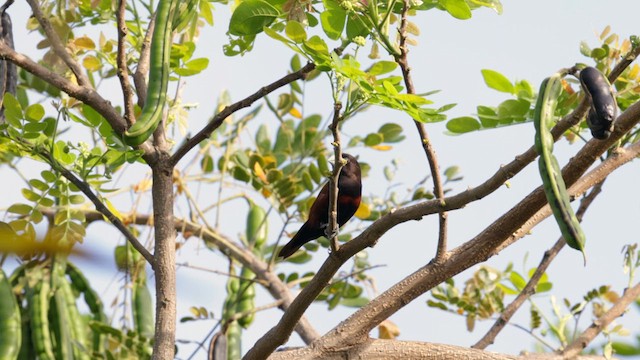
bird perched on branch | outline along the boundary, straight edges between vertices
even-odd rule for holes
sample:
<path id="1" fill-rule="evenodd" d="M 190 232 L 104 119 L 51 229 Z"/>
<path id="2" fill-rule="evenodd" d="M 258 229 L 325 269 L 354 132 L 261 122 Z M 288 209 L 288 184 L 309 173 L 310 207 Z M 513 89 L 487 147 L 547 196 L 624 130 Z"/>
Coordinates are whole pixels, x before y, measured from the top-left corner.
<path id="1" fill-rule="evenodd" d="M 362 187 L 361 178 L 361 170 L 356 158 L 348 154 L 342 154 L 342 156 L 347 162 L 341 170 L 338 180 L 337 221 L 340 227 L 344 225 L 356 212 L 361 202 L 361 191 Z M 306 243 L 319 237 L 324 235 L 329 222 L 329 187 L 330 183 L 326 183 L 321 190 L 318 196 L 310 208 L 308 220 L 302 226 L 296 234 L 280 251 L 278 256 L 285 258 L 290 256 Z"/>

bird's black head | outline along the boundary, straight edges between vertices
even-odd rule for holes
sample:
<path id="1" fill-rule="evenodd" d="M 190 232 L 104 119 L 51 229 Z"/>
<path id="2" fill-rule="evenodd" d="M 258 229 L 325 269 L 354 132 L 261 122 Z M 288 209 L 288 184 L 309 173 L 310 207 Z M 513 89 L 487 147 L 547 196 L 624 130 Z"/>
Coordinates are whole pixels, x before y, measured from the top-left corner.
<path id="1" fill-rule="evenodd" d="M 361 171 L 360 166 L 356 158 L 349 154 L 343 153 L 342 156 L 347 162 L 342 169 L 340 174 L 339 181 L 339 187 L 347 186 L 355 188 L 361 188 Z"/>

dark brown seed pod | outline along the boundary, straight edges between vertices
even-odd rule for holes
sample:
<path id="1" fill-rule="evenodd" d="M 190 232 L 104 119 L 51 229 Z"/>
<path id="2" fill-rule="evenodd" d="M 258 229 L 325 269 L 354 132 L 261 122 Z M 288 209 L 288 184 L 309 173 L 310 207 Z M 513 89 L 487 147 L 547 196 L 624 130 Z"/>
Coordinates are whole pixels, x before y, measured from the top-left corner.
<path id="1" fill-rule="evenodd" d="M 613 128 L 613 123 L 616 117 L 617 109 L 616 100 L 610 84 L 605 76 L 600 71 L 593 67 L 586 67 L 580 71 L 580 80 L 583 88 L 591 100 L 591 109 L 587 118 L 587 123 L 594 137 L 598 139 L 606 139 L 610 134 Z"/>
<path id="2" fill-rule="evenodd" d="M 613 124 L 608 122 L 601 119 L 592 107 L 589 112 L 586 120 L 591 132 L 592 136 L 597 139 L 603 140 L 609 137 L 613 128 Z"/>

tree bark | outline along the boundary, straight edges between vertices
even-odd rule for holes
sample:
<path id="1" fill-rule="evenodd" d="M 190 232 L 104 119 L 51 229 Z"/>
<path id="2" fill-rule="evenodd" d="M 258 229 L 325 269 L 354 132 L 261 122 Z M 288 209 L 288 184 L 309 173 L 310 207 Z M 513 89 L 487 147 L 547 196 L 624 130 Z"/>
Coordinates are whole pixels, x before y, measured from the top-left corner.
<path id="1" fill-rule="evenodd" d="M 559 354 L 533 354 L 525 353 L 521 355 L 500 354 L 481 350 L 444 344 L 439 344 L 422 342 L 374 339 L 370 339 L 366 342 L 350 348 L 330 348 L 320 349 L 309 347 L 292 349 L 273 353 L 268 359 L 273 360 L 308 360 L 313 359 L 332 360 L 355 359 L 378 360 L 464 360 L 564 360 L 563 356 Z M 602 356 L 576 356 L 573 360 L 585 360 L 606 359 Z"/>
<path id="2" fill-rule="evenodd" d="M 176 291 L 175 258 L 175 240 L 176 234 L 173 224 L 173 206 L 174 202 L 173 189 L 173 168 L 170 164 L 168 153 L 158 150 L 156 161 L 149 163 L 153 173 L 153 182 L 152 191 L 154 215 L 155 245 L 155 257 L 156 309 L 155 340 L 152 360 L 174 359 L 176 320 L 176 301 L 177 295 Z"/>

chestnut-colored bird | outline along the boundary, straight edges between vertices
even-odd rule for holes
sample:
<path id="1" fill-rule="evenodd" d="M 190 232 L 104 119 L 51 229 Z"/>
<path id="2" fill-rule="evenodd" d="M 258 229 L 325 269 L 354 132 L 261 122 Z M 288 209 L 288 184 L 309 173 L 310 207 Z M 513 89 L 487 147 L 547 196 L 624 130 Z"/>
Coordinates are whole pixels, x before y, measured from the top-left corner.
<path id="1" fill-rule="evenodd" d="M 344 225 L 355 213 L 360 205 L 362 185 L 361 180 L 361 170 L 356 158 L 348 154 L 342 154 L 342 156 L 347 162 L 341 170 L 338 180 L 337 221 L 340 227 Z M 302 226 L 296 234 L 280 251 L 278 256 L 285 258 L 290 256 L 306 243 L 319 237 L 325 235 L 325 230 L 328 226 L 329 198 L 329 182 L 321 190 L 318 196 L 310 208 L 308 220 Z"/>

